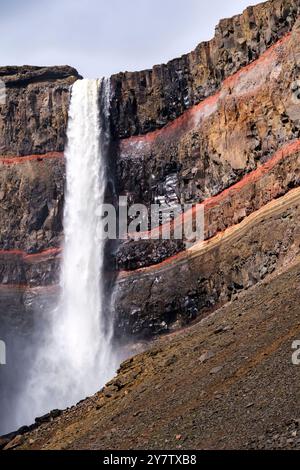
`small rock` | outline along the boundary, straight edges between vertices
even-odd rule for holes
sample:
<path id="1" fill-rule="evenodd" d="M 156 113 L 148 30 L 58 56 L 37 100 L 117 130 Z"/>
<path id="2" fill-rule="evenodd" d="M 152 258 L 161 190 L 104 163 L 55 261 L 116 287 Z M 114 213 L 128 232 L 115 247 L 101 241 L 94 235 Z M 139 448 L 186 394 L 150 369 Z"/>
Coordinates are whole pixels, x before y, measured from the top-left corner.
<path id="1" fill-rule="evenodd" d="M 22 444 L 24 437 L 22 435 L 18 435 L 8 443 L 4 448 L 4 450 L 7 450 L 12 449 Z"/>
<path id="2" fill-rule="evenodd" d="M 218 366 L 216 367 L 212 369 L 211 368 L 210 374 L 213 374 L 211 375 L 219 373 L 223 368 L 223 366 Z"/>
<path id="3" fill-rule="evenodd" d="M 172 356 L 165 361 L 164 366 L 166 367 L 170 367 L 168 366 L 172 365 L 177 362 L 177 359 L 175 355 Z"/>
<path id="4" fill-rule="evenodd" d="M 207 362 L 207 361 L 215 356 L 215 353 L 212 351 L 207 351 L 201 355 L 198 360 L 199 363 L 203 363 Z"/>

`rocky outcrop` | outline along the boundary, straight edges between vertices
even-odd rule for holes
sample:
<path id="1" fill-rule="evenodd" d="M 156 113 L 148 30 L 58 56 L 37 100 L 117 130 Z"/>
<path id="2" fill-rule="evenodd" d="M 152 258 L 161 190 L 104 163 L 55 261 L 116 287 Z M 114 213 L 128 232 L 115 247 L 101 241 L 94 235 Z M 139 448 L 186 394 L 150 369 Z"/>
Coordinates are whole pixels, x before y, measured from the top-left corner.
<path id="1" fill-rule="evenodd" d="M 253 286 L 280 267 L 289 262 L 300 253 L 300 232 L 298 223 L 300 207 L 300 188 L 296 188 L 281 198 L 273 200 L 240 223 L 230 228 L 206 242 L 200 242 L 189 250 L 157 266 L 146 268 L 121 275 L 118 282 L 115 304 L 117 314 L 116 331 L 121 338 L 126 335 L 150 336 L 168 331 L 170 327 L 177 328 L 216 309 L 234 298 L 236 294 Z"/>
<path id="2" fill-rule="evenodd" d="M 217 194 L 238 181 L 242 177 L 270 158 L 284 143 L 299 136 L 299 100 L 296 93 L 299 76 L 300 58 L 300 25 L 298 21 L 291 34 L 286 36 L 250 65 L 223 82 L 221 89 L 218 93 L 203 101 L 160 130 L 141 136 L 121 140 L 117 166 L 117 175 L 118 187 L 121 194 L 126 194 L 130 202 L 151 204 L 158 199 L 167 205 L 172 195 L 172 205 L 176 205 L 198 202 Z"/>
<path id="3" fill-rule="evenodd" d="M 6 105 L 0 105 L 0 156 L 13 156 L 39 154 L 64 150 L 70 93 L 70 87 L 80 76 L 74 68 L 66 66 L 58 67 L 39 67 L 26 66 L 22 67 L 0 67 L 0 79 L 6 84 Z"/>
<path id="4" fill-rule="evenodd" d="M 216 28 L 215 37 L 210 41 L 199 44 L 194 51 L 166 64 L 156 66 L 152 69 L 139 72 L 127 72 L 114 75 L 112 79 L 114 94 L 112 105 L 112 117 L 114 134 L 121 138 L 149 132 L 162 127 L 179 116 L 185 111 L 215 92 L 226 78 L 259 57 L 268 48 L 285 34 L 292 29 L 300 9 L 299 0 L 273 0 L 246 9 L 244 13 L 229 19 L 222 20 Z"/>

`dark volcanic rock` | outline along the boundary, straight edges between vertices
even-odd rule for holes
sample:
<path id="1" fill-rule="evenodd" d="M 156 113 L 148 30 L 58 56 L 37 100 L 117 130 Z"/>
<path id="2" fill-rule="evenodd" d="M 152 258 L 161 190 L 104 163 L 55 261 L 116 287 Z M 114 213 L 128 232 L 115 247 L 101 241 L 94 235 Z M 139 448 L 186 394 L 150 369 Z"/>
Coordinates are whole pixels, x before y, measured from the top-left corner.
<path id="1" fill-rule="evenodd" d="M 38 67 L 24 66 L 22 67 L 0 67 L 0 78 L 6 85 L 6 105 L 0 105 L 0 155 L 22 155 L 39 154 L 56 151 L 63 151 L 66 138 L 66 131 L 70 93 L 70 87 L 77 79 L 81 78 L 75 69 L 67 66 L 57 67 Z"/>
<path id="2" fill-rule="evenodd" d="M 284 196 L 270 203 L 218 239 L 214 239 L 203 245 L 201 244 L 160 266 L 155 266 L 133 273 L 127 273 L 119 278 L 115 303 L 117 313 L 116 320 L 116 334 L 121 337 L 126 333 L 137 337 L 163 333 L 176 322 L 177 326 L 186 324 L 198 317 L 214 310 L 232 299 L 239 293 L 253 286 L 299 254 L 300 240 L 300 233 L 298 224 L 300 207 L 299 203 L 300 189 L 298 188 Z"/>
<path id="3" fill-rule="evenodd" d="M 185 246 L 183 240 L 141 240 L 139 241 L 129 240 L 120 247 L 116 255 L 117 266 L 119 270 L 132 270 L 141 268 L 147 266 L 157 264 L 170 257 L 184 250 Z"/>
<path id="4" fill-rule="evenodd" d="M 238 15 L 230 19 L 225 19 L 220 22 L 216 29 L 215 37 L 210 41 L 199 44 L 194 51 L 166 64 L 156 66 L 152 69 L 139 72 L 126 72 L 112 76 L 112 83 L 114 92 L 112 106 L 112 121 L 115 135 L 121 138 L 144 133 L 160 128 L 183 113 L 187 109 L 199 102 L 216 91 L 224 79 L 260 56 L 263 52 L 292 28 L 300 8 L 299 0 L 273 0 L 246 9 L 242 15 Z"/>
<path id="5" fill-rule="evenodd" d="M 248 67 L 224 82 L 219 93 L 188 110 L 182 116 L 163 128 L 147 135 L 121 140 L 117 163 L 117 181 L 119 193 L 127 196 L 130 203 L 140 203 L 149 204 L 159 200 L 168 205 L 170 198 L 173 205 L 188 204 L 202 201 L 219 193 L 238 181 L 246 174 L 254 170 L 272 156 L 284 143 L 300 136 L 300 115 L 298 101 L 293 90 L 299 77 L 300 63 L 300 27 L 299 20 L 295 25 L 291 35 L 286 37 Z"/>
<path id="6" fill-rule="evenodd" d="M 65 165 L 63 155 L 55 153 L 41 158 L 27 159 L 23 158 L 14 163 L 0 162 L 0 250 L 21 250 L 27 253 L 33 253 L 59 246 L 62 234 L 62 225 L 64 190 L 65 172 Z"/>

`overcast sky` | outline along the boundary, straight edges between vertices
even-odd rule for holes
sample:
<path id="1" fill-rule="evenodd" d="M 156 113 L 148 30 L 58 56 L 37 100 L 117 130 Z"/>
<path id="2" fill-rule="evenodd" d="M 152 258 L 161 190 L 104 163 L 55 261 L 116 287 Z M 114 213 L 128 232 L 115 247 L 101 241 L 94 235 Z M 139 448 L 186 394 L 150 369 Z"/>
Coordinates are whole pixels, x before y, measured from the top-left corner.
<path id="1" fill-rule="evenodd" d="M 181 55 L 193 49 L 200 41 L 210 39 L 214 33 L 214 27 L 220 19 L 242 12 L 247 5 L 261 3 L 253 0 L 100 0 L 0 0 L 0 29 L 1 33 L 0 46 L 0 65 L 53 65 L 66 64 L 74 66 L 85 77 L 95 78 L 121 71 L 148 68 Z"/>

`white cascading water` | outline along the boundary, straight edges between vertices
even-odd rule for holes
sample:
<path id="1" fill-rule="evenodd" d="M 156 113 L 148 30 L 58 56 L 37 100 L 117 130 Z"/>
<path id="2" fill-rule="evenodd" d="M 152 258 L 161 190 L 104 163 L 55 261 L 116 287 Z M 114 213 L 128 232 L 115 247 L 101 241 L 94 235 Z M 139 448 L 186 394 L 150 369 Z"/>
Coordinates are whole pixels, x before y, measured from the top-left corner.
<path id="1" fill-rule="evenodd" d="M 111 348 L 112 322 L 105 316 L 103 282 L 104 246 L 101 207 L 104 201 L 106 178 L 106 168 L 105 157 L 102 153 L 101 140 L 105 132 L 101 125 L 100 110 L 104 120 L 108 118 L 109 106 L 110 84 L 108 80 L 85 80 L 76 81 L 72 89 L 67 136 L 69 141 L 65 152 L 66 162 L 66 190 L 64 220 L 64 231 L 65 237 L 61 273 L 61 296 L 57 307 L 53 313 L 42 345 L 39 347 L 25 392 L 21 399 L 18 418 L 22 423 L 31 422 L 33 418 L 56 408 L 65 408 L 94 393 L 114 374 L 117 365 Z M 102 110 L 98 109 L 101 102 Z"/>

